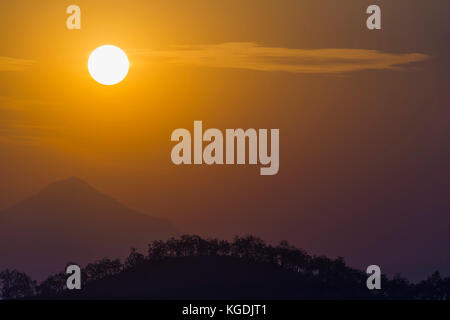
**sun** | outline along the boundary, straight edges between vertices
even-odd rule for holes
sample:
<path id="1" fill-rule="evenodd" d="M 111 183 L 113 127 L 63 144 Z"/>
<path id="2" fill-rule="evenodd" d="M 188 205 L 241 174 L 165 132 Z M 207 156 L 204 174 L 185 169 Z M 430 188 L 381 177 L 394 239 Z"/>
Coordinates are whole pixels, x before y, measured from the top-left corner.
<path id="1" fill-rule="evenodd" d="M 104 85 L 114 85 L 122 81 L 128 74 L 130 64 L 127 56 L 123 50 L 113 45 L 104 45 L 95 49 L 90 55 L 88 62 L 88 70 L 93 79 Z"/>

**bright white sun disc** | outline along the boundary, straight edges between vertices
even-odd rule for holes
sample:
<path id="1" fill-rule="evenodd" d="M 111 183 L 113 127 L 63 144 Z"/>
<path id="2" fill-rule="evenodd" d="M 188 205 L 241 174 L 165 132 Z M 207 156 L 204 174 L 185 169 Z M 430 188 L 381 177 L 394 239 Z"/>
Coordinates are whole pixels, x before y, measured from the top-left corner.
<path id="1" fill-rule="evenodd" d="M 114 85 L 122 81 L 126 76 L 129 70 L 129 61 L 127 56 L 123 50 L 113 45 L 104 45 L 95 49 L 91 54 L 88 61 L 88 70 L 93 79 L 104 85 Z"/>

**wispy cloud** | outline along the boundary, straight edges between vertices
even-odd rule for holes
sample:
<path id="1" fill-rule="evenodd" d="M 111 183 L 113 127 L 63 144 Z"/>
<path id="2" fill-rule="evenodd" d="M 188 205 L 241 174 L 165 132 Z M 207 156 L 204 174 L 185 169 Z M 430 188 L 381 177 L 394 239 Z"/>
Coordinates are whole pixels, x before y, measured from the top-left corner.
<path id="1" fill-rule="evenodd" d="M 15 97 L 0 97 L 0 112 L 2 116 L 0 119 L 0 142 L 36 144 L 44 140 L 53 139 L 58 136 L 59 128 L 54 125 L 47 125 L 37 124 L 38 120 L 29 115 L 37 112 L 38 113 L 45 110 L 48 108 L 58 107 L 60 103 L 53 101 L 44 101 L 37 99 L 31 99 Z"/>
<path id="2" fill-rule="evenodd" d="M 20 59 L 8 57 L 0 56 L 0 71 L 19 71 L 27 69 L 35 63 L 35 61 L 31 60 Z"/>
<path id="3" fill-rule="evenodd" d="M 26 99 L 15 97 L 0 96 L 0 109 L 23 109 L 35 106 L 56 106 L 61 104 L 60 102 L 52 101 L 46 101 L 35 99 Z"/>
<path id="4" fill-rule="evenodd" d="M 0 127 L 0 137 L 13 140 L 29 141 L 33 140 L 37 140 L 42 137 L 51 136 L 55 131 L 54 127 L 32 125 L 2 124 Z"/>
<path id="5" fill-rule="evenodd" d="M 0 123 L 0 142 L 19 143 L 23 143 L 30 144 L 39 143 L 45 140 L 55 139 L 58 135 L 58 127 L 48 126 L 42 126 L 30 124 Z"/>
<path id="6" fill-rule="evenodd" d="M 168 50 L 159 51 L 145 50 L 135 52 L 169 63 L 181 65 L 190 65 L 207 67 L 243 69 L 262 71 L 278 71 L 294 73 L 304 73 L 327 74 L 352 72 L 362 70 L 397 70 L 408 64 L 423 61 L 429 58 L 427 54 L 415 53 L 407 53 L 403 54 L 389 53 L 374 50 L 354 49 L 297 49 L 277 47 L 267 47 L 250 42 L 234 42 L 210 45 L 197 45 L 175 46 Z"/>

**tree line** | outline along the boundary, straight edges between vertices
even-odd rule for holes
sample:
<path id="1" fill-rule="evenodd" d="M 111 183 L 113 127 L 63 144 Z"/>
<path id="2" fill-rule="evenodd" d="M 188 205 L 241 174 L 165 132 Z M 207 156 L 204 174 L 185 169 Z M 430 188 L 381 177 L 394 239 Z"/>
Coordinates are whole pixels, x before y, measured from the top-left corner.
<path id="1" fill-rule="evenodd" d="M 195 235 L 184 235 L 179 238 L 171 238 L 166 241 L 157 240 L 149 244 L 147 254 L 142 254 L 133 247 L 123 263 L 118 259 L 105 258 L 86 265 L 82 270 L 82 280 L 84 286 L 96 281 L 128 271 L 146 263 L 154 263 L 166 259 L 185 257 L 210 256 L 228 256 L 254 263 L 272 264 L 303 276 L 316 286 L 323 286 L 323 288 L 340 288 L 345 291 L 361 292 L 363 298 L 386 299 L 450 300 L 450 277 L 443 278 L 438 271 L 434 273 L 426 279 L 415 284 L 397 274 L 390 280 L 386 275 L 382 275 L 382 290 L 369 291 L 366 287 L 366 281 L 368 276 L 365 272 L 347 266 L 343 258 L 331 259 L 325 256 L 313 256 L 291 245 L 285 240 L 275 246 L 269 245 L 259 238 L 253 236 L 235 237 L 233 241 L 228 241 L 216 239 L 204 239 Z M 31 279 L 27 274 L 16 270 L 6 270 L 0 272 L 0 299 L 18 299 L 38 297 L 56 297 L 66 290 L 66 281 L 69 275 L 64 272 L 53 274 L 40 283 Z M 66 265 L 72 265 L 77 263 L 70 262 Z"/>

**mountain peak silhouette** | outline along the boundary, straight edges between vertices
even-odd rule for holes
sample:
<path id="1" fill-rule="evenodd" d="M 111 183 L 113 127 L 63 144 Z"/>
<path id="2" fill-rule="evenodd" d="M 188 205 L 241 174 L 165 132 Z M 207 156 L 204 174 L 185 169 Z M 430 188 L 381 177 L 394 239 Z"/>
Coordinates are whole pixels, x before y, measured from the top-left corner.
<path id="1" fill-rule="evenodd" d="M 52 188 L 61 188 L 80 187 L 84 187 L 93 188 L 88 183 L 80 178 L 75 176 L 71 176 L 71 177 L 64 179 L 56 181 L 50 184 L 45 188 L 43 189 Z"/>
<path id="2" fill-rule="evenodd" d="M 118 201 L 104 194 L 85 181 L 77 177 L 73 176 L 66 179 L 56 181 L 48 185 L 42 189 L 35 195 L 29 199 L 39 199 L 56 203 L 60 201 L 66 201 L 72 205 L 75 201 L 80 205 L 90 205 L 92 201 L 97 201 L 102 200 L 106 203 L 107 202 L 118 204 Z M 67 209 L 72 210 L 69 208 L 65 208 Z"/>
<path id="3" fill-rule="evenodd" d="M 69 261 L 76 261 L 80 264 L 107 256 L 125 256 L 131 247 L 143 249 L 153 240 L 166 239 L 171 236 L 176 236 L 177 232 L 168 221 L 140 213 L 127 207 L 115 199 L 99 191 L 83 180 L 75 176 L 54 182 L 45 187 L 37 193 L 0 213 L 0 243 L 9 245 L 0 246 L 0 269 L 7 267 L 17 268 L 37 277 L 58 271 Z"/>

